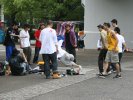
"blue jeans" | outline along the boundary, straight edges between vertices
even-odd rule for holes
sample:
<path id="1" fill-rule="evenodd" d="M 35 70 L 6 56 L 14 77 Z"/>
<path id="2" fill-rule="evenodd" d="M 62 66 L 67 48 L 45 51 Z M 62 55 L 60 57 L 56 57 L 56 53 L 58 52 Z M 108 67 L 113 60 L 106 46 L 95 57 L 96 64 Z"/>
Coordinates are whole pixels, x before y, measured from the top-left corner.
<path id="1" fill-rule="evenodd" d="M 46 76 L 46 77 L 50 76 L 50 62 L 52 65 L 52 69 L 53 73 L 56 72 L 57 72 L 57 65 L 58 67 L 57 60 L 57 56 L 56 52 L 52 54 L 44 54 L 42 55 L 44 62 L 44 73 Z"/>
<path id="2" fill-rule="evenodd" d="M 10 58 L 12 54 L 13 50 L 15 47 L 16 46 L 6 46 L 6 60 L 7 62 Z"/>

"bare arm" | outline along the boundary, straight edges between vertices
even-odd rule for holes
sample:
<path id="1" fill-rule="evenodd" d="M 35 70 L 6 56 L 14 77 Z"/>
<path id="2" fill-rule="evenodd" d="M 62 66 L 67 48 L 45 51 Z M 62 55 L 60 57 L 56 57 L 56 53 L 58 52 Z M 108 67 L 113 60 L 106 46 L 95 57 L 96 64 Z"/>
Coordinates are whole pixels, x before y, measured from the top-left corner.
<path id="1" fill-rule="evenodd" d="M 117 38 L 115 33 L 112 31 L 111 33 L 112 35 L 116 41 L 114 47 L 114 51 L 118 51 L 116 50 L 117 48 L 118 42 L 118 38 Z"/>

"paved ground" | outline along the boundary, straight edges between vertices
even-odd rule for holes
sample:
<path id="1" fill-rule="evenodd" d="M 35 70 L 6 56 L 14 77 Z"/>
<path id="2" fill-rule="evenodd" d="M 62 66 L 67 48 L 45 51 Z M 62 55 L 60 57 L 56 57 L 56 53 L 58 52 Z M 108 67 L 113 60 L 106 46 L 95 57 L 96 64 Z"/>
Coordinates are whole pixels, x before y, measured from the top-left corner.
<path id="1" fill-rule="evenodd" d="M 133 73 L 133 61 L 132 63 L 133 58 L 133 54 L 131 53 L 125 53 L 122 60 L 122 68 L 123 70 L 122 75 L 123 79 L 113 79 L 114 74 L 113 74 L 109 76 L 105 79 L 101 79 L 96 77 L 97 69 L 97 57 L 99 52 L 96 50 L 88 50 L 82 51 L 84 50 L 79 50 L 77 53 L 77 60 L 78 64 L 81 64 L 87 72 L 86 75 L 68 76 L 61 79 L 52 80 L 54 79 L 52 79 L 48 80 L 44 79 L 44 76 L 39 74 L 32 74 L 25 76 L 4 76 L 0 77 L 0 100 L 45 100 L 95 100 L 133 100 L 133 77 L 132 79 Z M 0 61 L 3 61 L 5 57 L 5 53 L 4 48 L 3 46 L 0 46 Z M 59 62 L 59 70 L 65 71 L 66 68 L 61 64 Z"/>

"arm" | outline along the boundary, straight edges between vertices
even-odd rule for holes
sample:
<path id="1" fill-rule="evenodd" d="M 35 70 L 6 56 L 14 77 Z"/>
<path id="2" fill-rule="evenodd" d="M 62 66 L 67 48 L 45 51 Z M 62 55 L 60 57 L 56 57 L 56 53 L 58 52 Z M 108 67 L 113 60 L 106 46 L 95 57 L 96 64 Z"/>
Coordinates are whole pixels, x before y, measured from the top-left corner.
<path id="1" fill-rule="evenodd" d="M 72 40 L 74 48 L 75 47 L 77 47 L 77 44 L 75 32 L 72 32 L 71 35 Z"/>
<path id="2" fill-rule="evenodd" d="M 112 31 L 111 33 L 113 37 L 116 41 L 114 47 L 114 51 L 118 51 L 115 49 L 117 49 L 118 41 L 118 37 L 117 39 L 116 34 Z"/>
<path id="3" fill-rule="evenodd" d="M 24 31 L 20 31 L 20 35 L 17 37 L 22 38 L 27 38 L 27 36 L 22 32 Z"/>
<path id="4" fill-rule="evenodd" d="M 38 29 L 34 34 L 35 39 L 38 41 L 39 41 L 39 38 L 37 36 L 38 32 L 40 32 Z"/>
<path id="5" fill-rule="evenodd" d="M 53 38 L 55 45 L 57 53 L 58 53 L 58 47 L 57 38 L 56 31 L 54 31 L 54 37 Z"/>
<path id="6" fill-rule="evenodd" d="M 122 45 L 123 44 L 125 50 L 128 51 L 128 48 L 127 48 L 125 40 L 123 36 L 122 35 L 123 39 Z"/>

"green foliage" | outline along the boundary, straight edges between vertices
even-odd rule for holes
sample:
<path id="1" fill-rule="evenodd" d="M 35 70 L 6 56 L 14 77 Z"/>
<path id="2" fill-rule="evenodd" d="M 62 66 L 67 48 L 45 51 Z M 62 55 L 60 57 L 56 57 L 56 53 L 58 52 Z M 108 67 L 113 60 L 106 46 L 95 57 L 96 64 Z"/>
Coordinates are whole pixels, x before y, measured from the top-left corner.
<path id="1" fill-rule="evenodd" d="M 24 23 L 25 22 L 33 24 L 37 23 L 42 20 L 44 19 L 61 20 L 83 20 L 84 12 L 84 10 L 81 5 L 81 0 L 1 0 L 1 4 L 2 2 L 4 5 L 5 11 L 4 11 L 6 18 L 12 22 L 12 21 L 16 21 Z"/>

